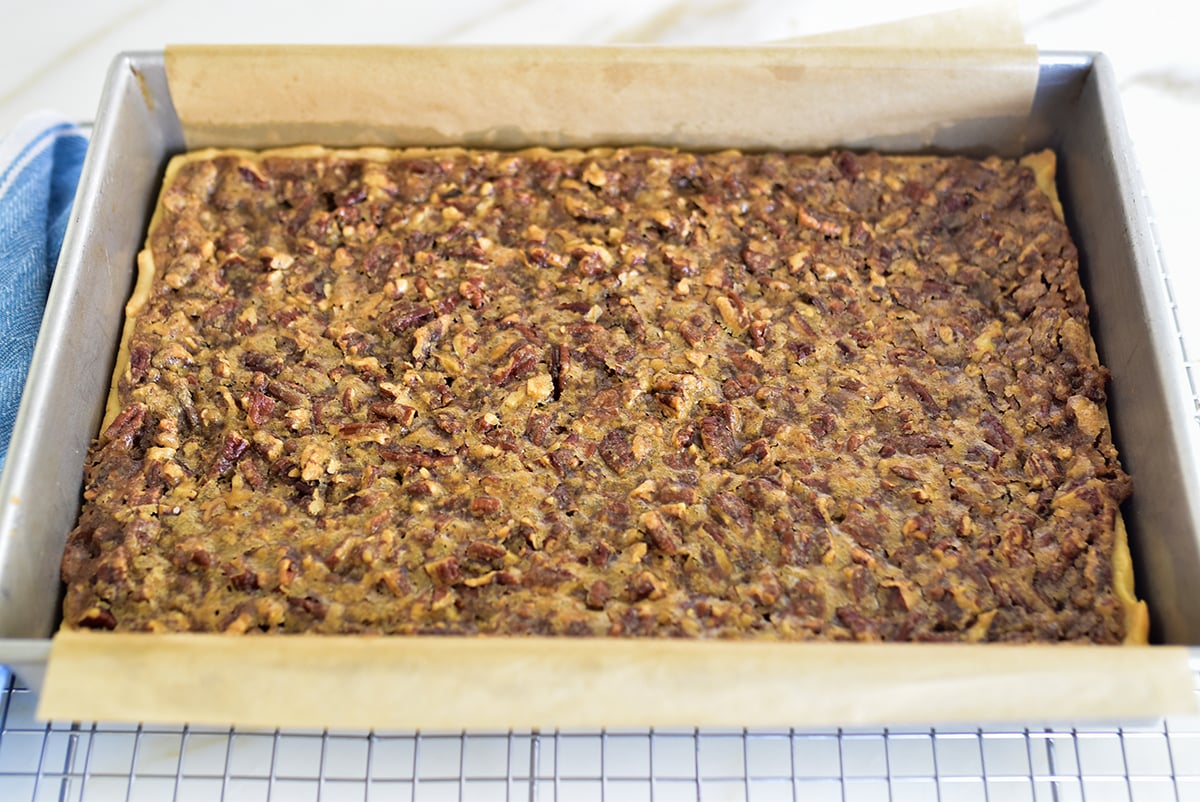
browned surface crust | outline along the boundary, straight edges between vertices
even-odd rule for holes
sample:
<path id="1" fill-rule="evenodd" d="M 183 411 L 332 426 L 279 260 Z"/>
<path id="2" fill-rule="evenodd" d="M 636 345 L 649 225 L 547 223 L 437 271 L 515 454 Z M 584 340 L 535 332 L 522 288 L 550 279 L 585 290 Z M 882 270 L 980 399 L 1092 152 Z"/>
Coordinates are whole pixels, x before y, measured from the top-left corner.
<path id="1" fill-rule="evenodd" d="M 611 634 L 807 638 L 1123 641 L 1131 601 L 1120 598 L 1128 573 L 1117 505 L 1129 489 L 1111 444 L 1074 245 L 1030 168 L 999 160 L 675 153 L 649 150 L 506 154 L 456 151 L 318 155 L 313 149 L 262 156 L 235 153 L 183 160 L 173 172 L 151 232 L 144 299 L 136 299 L 109 421 L 88 462 L 84 510 L 64 556 L 65 626 L 162 630 Z"/>

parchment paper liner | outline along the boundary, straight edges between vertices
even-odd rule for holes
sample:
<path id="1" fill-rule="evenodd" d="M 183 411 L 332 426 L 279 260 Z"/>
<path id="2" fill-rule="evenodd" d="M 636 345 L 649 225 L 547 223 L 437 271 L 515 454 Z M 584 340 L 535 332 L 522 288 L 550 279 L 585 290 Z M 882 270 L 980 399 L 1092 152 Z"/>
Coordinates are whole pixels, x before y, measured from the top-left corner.
<path id="1" fill-rule="evenodd" d="M 859 46 L 654 47 L 181 47 L 167 50 L 167 74 L 190 148 L 210 146 L 262 147 L 317 142 L 327 145 L 461 145 L 499 147 L 658 144 L 692 148 L 820 149 L 834 144 L 919 149 L 931 143 L 950 149 L 968 143 L 980 124 L 1018 132 L 1030 108 L 1037 77 L 1036 53 L 1025 46 L 990 50 L 879 48 Z"/>
<path id="2" fill-rule="evenodd" d="M 607 639 L 159 635 L 65 632 L 55 638 L 39 715 L 51 718 L 277 727 L 472 729 L 702 726 L 775 727 L 937 722 L 1058 721 L 1075 718 L 1112 719 L 1192 711 L 1192 677 L 1183 647 L 1127 647 L 901 644 L 814 644 L 644 639 Z"/>

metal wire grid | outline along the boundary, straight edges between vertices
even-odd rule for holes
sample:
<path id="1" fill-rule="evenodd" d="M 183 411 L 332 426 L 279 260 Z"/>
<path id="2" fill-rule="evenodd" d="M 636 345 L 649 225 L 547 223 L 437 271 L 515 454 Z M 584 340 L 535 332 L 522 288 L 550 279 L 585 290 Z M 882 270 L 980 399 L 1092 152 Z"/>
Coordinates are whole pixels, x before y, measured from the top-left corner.
<path id="1" fill-rule="evenodd" d="M 954 802 L 1200 800 L 1200 718 L 1172 719 L 1138 726 L 938 729 L 914 728 L 808 730 L 647 730 L 543 733 L 524 731 L 481 733 L 287 731 L 43 723 L 34 720 L 35 694 L 9 679 L 0 710 L 0 799 L 69 802 L 157 800 L 242 802 L 268 800 L 339 802 L 477 800 L 826 800 L 844 802 L 927 800 Z"/>

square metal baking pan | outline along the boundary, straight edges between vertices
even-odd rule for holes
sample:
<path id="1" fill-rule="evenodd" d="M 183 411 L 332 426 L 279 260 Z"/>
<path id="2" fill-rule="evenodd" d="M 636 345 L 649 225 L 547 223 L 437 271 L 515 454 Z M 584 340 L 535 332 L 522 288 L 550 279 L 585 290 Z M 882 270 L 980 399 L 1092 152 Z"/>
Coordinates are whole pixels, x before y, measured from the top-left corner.
<path id="1" fill-rule="evenodd" d="M 1101 54 L 1042 53 L 1033 110 L 1021 137 L 981 125 L 954 134 L 971 151 L 1010 154 L 1050 146 L 1058 152 L 1060 189 L 1070 225 L 1080 249 L 1100 357 L 1113 373 L 1110 398 L 1115 438 L 1136 490 L 1125 510 L 1137 572 L 1138 592 L 1150 604 L 1154 642 L 1200 646 L 1200 599 L 1189 593 L 1200 581 L 1200 436 L 1170 298 L 1151 232 L 1110 65 Z M 59 614 L 59 562 L 65 539 L 78 514 L 85 454 L 101 418 L 135 263 L 167 159 L 184 148 L 184 134 L 170 97 L 162 53 L 119 55 L 111 68 L 0 485 L 0 662 L 12 665 L 25 683 L 38 688 Z"/>

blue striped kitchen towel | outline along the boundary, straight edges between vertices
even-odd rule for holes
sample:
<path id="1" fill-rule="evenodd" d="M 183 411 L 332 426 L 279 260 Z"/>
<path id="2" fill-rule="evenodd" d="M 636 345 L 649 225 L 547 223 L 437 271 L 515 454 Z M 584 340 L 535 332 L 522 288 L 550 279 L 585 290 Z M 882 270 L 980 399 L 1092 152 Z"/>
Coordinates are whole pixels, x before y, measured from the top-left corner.
<path id="1" fill-rule="evenodd" d="M 22 120 L 0 140 L 0 466 L 2 470 L 19 403 L 88 142 L 81 128 L 50 113 L 38 113 Z"/>

